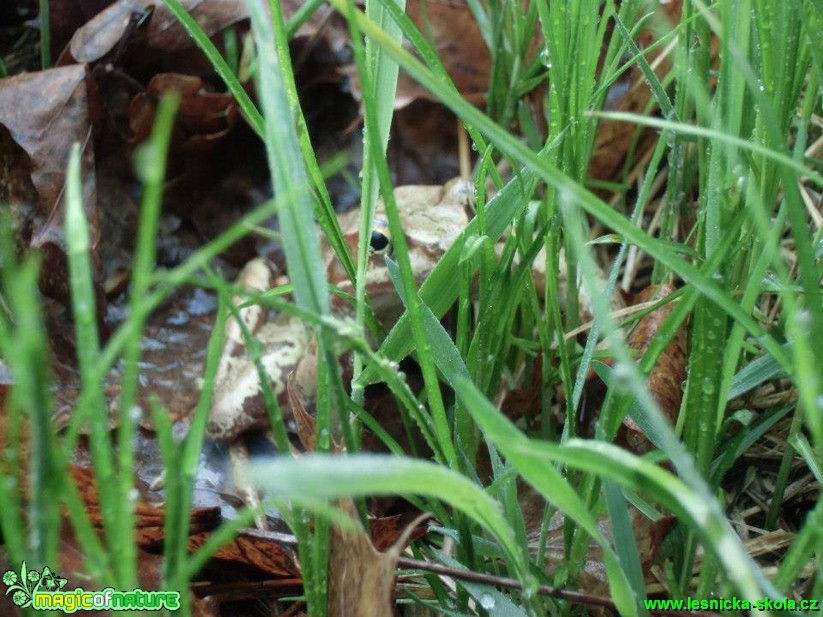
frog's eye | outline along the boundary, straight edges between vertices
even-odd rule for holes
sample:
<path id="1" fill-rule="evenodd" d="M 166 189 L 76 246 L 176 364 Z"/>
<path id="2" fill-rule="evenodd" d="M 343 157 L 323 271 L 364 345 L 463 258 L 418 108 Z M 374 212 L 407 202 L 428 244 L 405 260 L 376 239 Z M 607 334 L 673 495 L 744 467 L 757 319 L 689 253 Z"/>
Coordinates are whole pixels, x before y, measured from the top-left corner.
<path id="1" fill-rule="evenodd" d="M 370 252 L 373 254 L 390 254 L 391 250 L 391 242 L 387 233 L 377 229 L 372 231 L 370 242 Z"/>

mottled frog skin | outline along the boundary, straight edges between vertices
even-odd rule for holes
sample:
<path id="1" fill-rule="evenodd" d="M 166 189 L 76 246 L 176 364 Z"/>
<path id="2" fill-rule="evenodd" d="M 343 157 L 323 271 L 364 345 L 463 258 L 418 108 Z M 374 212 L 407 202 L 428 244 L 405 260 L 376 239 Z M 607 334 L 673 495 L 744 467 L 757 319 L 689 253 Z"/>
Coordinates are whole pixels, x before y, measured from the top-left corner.
<path id="1" fill-rule="evenodd" d="M 470 220 L 474 189 L 468 181 L 457 178 L 442 186 L 406 186 L 395 188 L 394 195 L 402 220 L 412 268 L 418 284 L 422 283 Z M 268 424 L 257 369 L 245 345 L 241 327 L 232 316 L 226 323 L 225 340 L 215 379 L 215 389 L 206 435 L 215 442 L 230 443 L 247 431 L 265 428 Z M 255 305 L 238 310 L 245 325 L 263 346 L 261 361 L 271 382 L 273 392 L 282 406 L 286 408 L 286 385 L 290 377 L 297 393 L 312 397 L 316 388 L 316 343 L 311 329 L 301 320 L 282 313 L 271 318 L 266 308 Z M 366 289 L 377 317 L 384 325 L 389 325 L 403 310 L 387 270 L 384 255 L 392 253 L 384 206 L 380 203 L 376 212 L 371 242 L 372 250 L 366 274 Z M 252 292 L 263 292 L 275 287 L 276 277 L 263 258 L 257 258 L 248 263 L 237 277 L 238 285 Z M 354 289 L 333 251 L 323 237 L 321 244 L 328 281 L 347 293 L 354 294 Z M 360 221 L 359 209 L 338 216 L 345 240 L 355 254 L 357 245 Z M 341 316 L 346 316 L 350 306 L 343 301 L 333 301 L 334 312 Z M 243 298 L 235 298 L 236 303 L 243 304 Z"/>
<path id="2" fill-rule="evenodd" d="M 474 188 L 470 182 L 457 178 L 442 186 L 405 186 L 396 188 L 394 194 L 403 225 L 412 268 L 418 285 L 424 281 L 469 222 L 473 212 Z M 304 404 L 314 398 L 316 387 L 317 347 L 311 329 L 301 320 L 285 314 L 270 317 L 268 309 L 254 304 L 238 311 L 248 329 L 262 345 L 261 360 L 281 407 L 288 410 L 286 388 L 289 379 Z M 227 321 L 224 347 L 217 371 L 214 396 L 206 434 L 213 442 L 231 443 L 247 431 L 265 428 L 268 424 L 257 369 L 246 348 L 240 326 L 233 317 Z M 400 315 L 403 308 L 389 276 L 384 256 L 392 251 L 384 207 L 380 202 L 376 212 L 371 243 L 372 249 L 366 273 L 366 290 L 377 318 L 388 329 Z M 238 276 L 238 285 L 252 292 L 264 292 L 276 286 L 276 276 L 261 257 L 248 263 Z M 350 295 L 354 294 L 353 286 L 327 241 L 322 236 L 321 245 L 328 281 Z M 360 221 L 359 209 L 338 216 L 345 240 L 354 255 L 357 249 Z M 533 277 L 538 296 L 542 298 L 545 280 L 545 258 L 542 251 L 533 262 Z M 350 313 L 351 305 L 333 295 L 332 306 L 336 316 L 345 317 Z M 580 305 L 587 312 L 589 294 L 581 290 Z M 562 286 L 566 269 L 561 251 L 559 277 Z M 615 293 L 612 304 L 617 309 L 622 303 L 622 297 Z M 244 298 L 237 298 L 235 302 L 242 305 Z"/>

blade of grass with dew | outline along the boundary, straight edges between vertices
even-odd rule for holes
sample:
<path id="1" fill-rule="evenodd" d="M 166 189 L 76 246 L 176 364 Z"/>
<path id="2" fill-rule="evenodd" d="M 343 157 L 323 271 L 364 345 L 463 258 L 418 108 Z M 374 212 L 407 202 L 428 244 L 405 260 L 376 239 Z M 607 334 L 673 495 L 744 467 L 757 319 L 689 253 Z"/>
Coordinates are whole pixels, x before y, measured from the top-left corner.
<path id="1" fill-rule="evenodd" d="M 297 126 L 297 138 L 309 176 L 317 196 L 315 216 L 323 232 L 350 280 L 354 280 L 355 268 L 349 248 L 343 236 L 325 181 L 324 175 L 318 163 L 307 124 L 301 106 L 289 53 L 289 41 L 286 30 L 286 25 L 283 21 L 280 0 L 270 0 L 273 18 L 272 23 L 277 54 L 282 63 L 282 76 L 287 98 L 294 113 L 294 120 Z"/>
<path id="2" fill-rule="evenodd" d="M 357 252 L 357 266 L 355 292 L 357 321 L 361 324 L 365 322 L 366 292 L 366 273 L 368 266 L 372 228 L 380 184 L 377 161 L 385 158 L 394 106 L 398 74 L 398 64 L 370 39 L 366 40 L 364 58 L 360 34 L 354 19 L 348 19 L 355 61 L 363 93 L 363 113 L 365 118 L 360 209 L 360 225 Z M 402 39 L 400 28 L 391 19 L 386 5 L 391 4 L 401 13 L 405 8 L 405 0 L 367 0 L 365 8 L 368 16 L 393 40 L 399 44 Z M 363 404 L 363 390 L 356 380 L 362 370 L 362 362 L 360 356 L 355 356 L 353 377 L 352 400 Z M 387 186 L 383 189 L 388 192 L 392 187 Z"/>
<path id="3" fill-rule="evenodd" d="M 468 371 L 451 339 L 432 311 L 423 305 L 423 314 L 427 337 L 431 340 L 434 357 L 446 381 L 452 385 L 486 437 L 508 458 L 518 472 L 546 498 L 583 527 L 602 548 L 604 555 L 604 562 L 615 602 L 623 614 L 634 615 L 637 609 L 633 593 L 623 574 L 616 556 L 586 506 L 556 470 L 543 464 L 536 466 L 532 464 L 520 465 L 519 460 L 508 445 L 526 437 L 505 419 L 506 426 L 480 422 L 472 406 L 476 404 L 475 396 L 483 400 L 486 405 L 490 405 L 469 380 Z M 461 389 L 460 384 L 469 384 L 472 395 L 465 395 L 465 389 Z M 497 433 L 492 432 L 496 427 Z"/>
<path id="4" fill-rule="evenodd" d="M 284 32 L 282 16 L 276 1 L 268 17 L 260 0 L 247 0 L 258 53 L 257 85 L 264 116 L 264 140 L 275 194 L 286 198 L 278 213 L 287 265 L 297 305 L 319 316 L 329 315 L 329 303 L 323 263 L 313 218 L 311 189 L 296 131 L 296 123 L 284 77 L 289 61 L 280 56 L 284 49 L 276 44 L 274 31 Z M 309 614 L 324 615 L 326 608 L 328 547 L 328 525 L 319 520 L 310 536 L 302 534 L 300 527 L 293 530 L 301 534 L 299 546 Z M 332 415 L 328 397 L 318 399 L 317 414 L 317 446 L 321 451 L 330 447 Z M 318 353 L 324 358 L 330 344 L 325 335 L 318 331 Z"/>
<path id="5" fill-rule="evenodd" d="M 136 152 L 136 164 L 137 172 L 144 184 L 138 223 L 138 228 L 132 272 L 129 319 L 137 320 L 131 337 L 126 343 L 123 356 L 124 366 L 119 404 L 118 450 L 119 490 L 118 500 L 123 506 L 120 515 L 121 532 L 125 537 L 133 533 L 136 521 L 133 509 L 134 481 L 132 473 L 134 466 L 134 441 L 137 418 L 134 413 L 139 377 L 139 364 L 142 348 L 142 333 L 147 315 L 136 307 L 144 301 L 150 286 L 151 273 L 155 264 L 157 228 L 160 214 L 168 151 L 174 119 L 180 98 L 176 92 L 164 96 L 160 101 L 150 139 Z M 121 556 L 125 564 L 136 564 L 136 548 L 134 540 L 128 547 L 124 541 L 124 547 L 129 553 Z M 129 585 L 137 584 L 137 570 L 128 574 Z"/>
<path id="6" fill-rule="evenodd" d="M 349 250 L 343 238 L 324 180 L 309 139 L 309 133 L 299 104 L 290 64 L 287 70 L 283 70 L 284 80 L 289 99 L 294 102 L 295 116 L 299 128 L 298 137 L 301 149 L 315 188 L 319 197 L 319 206 L 316 211 L 317 219 L 350 279 L 354 277 L 354 267 Z M 164 0 L 172 13 L 181 23 L 212 64 L 215 70 L 237 101 L 245 117 L 255 132 L 262 138 L 264 134 L 264 125 L 262 117 L 241 84 L 208 36 L 194 19 L 186 11 L 179 0 Z M 284 25 L 274 36 L 280 57 L 288 64 L 287 52 L 289 39 Z M 302 6 L 298 13 L 312 5 L 316 6 L 320 3 L 312 2 Z M 275 9 L 279 15 L 280 7 L 276 5 Z"/>
<path id="7" fill-rule="evenodd" d="M 258 51 L 259 70 L 257 71 L 258 89 L 264 114 L 263 134 L 273 183 L 276 194 L 285 197 L 278 212 L 281 226 L 283 243 L 289 275 L 293 285 L 297 304 L 320 315 L 329 314 L 329 305 L 324 274 L 325 270 L 320 254 L 320 249 L 312 215 L 312 201 L 308 179 L 295 128 L 295 121 L 282 74 L 284 63 L 278 52 L 273 27 L 258 0 L 247 0 Z"/>
<path id="8" fill-rule="evenodd" d="M 713 499 L 707 501 L 683 481 L 665 470 L 616 446 L 601 441 L 587 441 L 574 438 L 561 445 L 557 445 L 526 438 L 479 393 L 470 382 L 459 381 L 455 384 L 458 395 L 465 399 L 478 422 L 492 438 L 518 467 L 546 467 L 546 459 L 614 481 L 621 486 L 655 498 L 700 532 L 706 545 L 715 551 L 740 595 L 750 597 L 776 594 L 746 551 Z"/>
<path id="9" fill-rule="evenodd" d="M 399 267 L 404 293 L 413 300 L 407 307 L 412 332 L 415 342 L 418 360 L 421 370 L 438 443 L 446 458 L 447 463 L 452 469 L 457 468 L 458 462 L 453 442 L 453 438 L 429 346 L 421 325 L 420 309 L 415 278 L 411 265 L 408 246 L 399 212 L 391 186 L 390 174 L 384 152 L 384 145 L 378 141 L 384 131 L 387 136 L 388 126 L 382 127 L 377 124 L 382 121 L 389 123 L 390 118 L 377 116 L 379 110 L 374 109 L 365 115 L 366 131 L 376 137 L 365 144 L 372 150 L 370 159 L 374 167 L 372 171 L 378 176 L 390 233 L 392 238 L 392 248 Z M 351 16 L 355 9 L 351 6 L 349 14 L 349 23 L 354 32 L 352 38 L 355 49 L 355 58 L 359 56 L 358 50 L 360 37 L 357 28 L 357 21 Z M 366 88 L 370 88 L 371 77 L 365 69 L 361 68 L 361 77 Z M 371 234 L 360 236 L 360 248 L 366 250 L 365 246 Z M 359 266 L 365 267 L 365 261 L 359 260 Z M 361 220 L 361 228 L 367 225 Z M 365 285 L 364 278 L 358 282 Z"/>
<path id="10" fill-rule="evenodd" d="M 82 361 L 81 376 L 81 391 L 66 436 L 63 440 L 59 469 L 67 470 L 81 425 L 88 414 L 92 415 L 92 422 L 106 413 L 99 385 L 90 375 L 95 358 L 100 356 L 95 309 L 95 299 L 89 252 L 89 231 L 83 211 L 82 182 L 80 175 L 80 147 L 76 143 L 70 154 L 66 180 L 66 239 L 73 314 L 78 352 L 78 362 Z M 73 480 L 64 474 L 63 495 L 76 539 L 83 550 L 90 576 L 100 581 L 118 581 L 118 573 L 110 557 L 111 547 L 103 548 L 98 531 L 91 524 L 86 504 Z M 92 429 L 92 449 L 96 448 L 101 461 L 114 461 L 108 434 L 104 429 L 97 436 Z M 111 503 L 116 497 L 114 491 L 102 489 L 99 500 L 109 518 L 104 520 L 111 533 L 115 526 Z M 100 441 L 93 440 L 100 436 Z"/>
<path id="11" fill-rule="evenodd" d="M 65 222 L 70 285 L 74 318 L 78 366 L 80 372 L 81 392 L 70 427 L 76 431 L 88 419 L 90 444 L 107 548 L 110 556 L 110 565 L 119 586 L 127 587 L 126 581 L 136 580 L 136 564 L 133 558 L 127 563 L 128 556 L 133 554 L 133 528 L 122 528 L 124 502 L 120 501 L 117 489 L 118 480 L 115 470 L 115 457 L 108 429 L 108 417 L 103 390 L 103 374 L 97 379 L 96 368 L 100 352 L 95 299 L 89 250 L 90 246 L 88 226 L 83 209 L 80 173 L 80 147 L 76 143 L 71 152 L 66 191 L 66 213 Z M 63 447 L 73 447 L 73 440 L 68 439 Z M 67 459 L 71 456 L 71 451 L 63 451 Z M 131 468 L 124 473 L 133 473 Z"/>
<path id="12" fill-rule="evenodd" d="M 0 530 L 7 545 L 9 563 L 19 563 L 25 560 L 39 568 L 55 563 L 60 527 L 60 492 L 65 472 L 53 434 L 49 366 L 42 309 L 39 303 L 38 280 L 41 258 L 31 254 L 21 264 L 15 255 L 9 215 L 3 211 L 0 215 L 0 243 L 0 343 L 0 354 L 13 379 L 12 387 L 6 395 L 3 416 L 0 420 L 0 446 L 3 452 L 3 460 L 0 464 L 0 498 L 3 504 L 0 515 Z M 29 487 L 24 498 L 21 485 Z"/>
<path id="13" fill-rule="evenodd" d="M 384 38 L 380 31 L 368 20 L 358 12 L 357 18 L 366 34 L 375 38 L 415 80 L 431 91 L 447 106 L 466 122 L 470 122 L 487 135 L 500 150 L 512 158 L 521 162 L 543 180 L 563 191 L 577 202 L 590 214 L 617 233 L 621 234 L 644 251 L 665 264 L 685 280 L 693 283 L 701 292 L 709 297 L 754 335 L 761 338 L 765 347 L 774 355 L 787 370 L 792 371 L 792 365 L 773 338 L 767 334 L 753 318 L 742 311 L 735 300 L 715 283 L 703 275 L 693 266 L 671 252 L 666 243 L 652 237 L 637 228 L 589 191 L 572 181 L 553 165 L 514 138 L 504 129 L 491 121 L 453 91 L 445 87 L 423 66 L 405 51 Z M 409 325 L 400 326 L 400 322 L 394 327 L 403 329 L 402 337 L 396 335 L 407 347 L 405 330 Z M 796 166 L 795 161 L 776 155 L 785 165 Z M 331 0 L 335 7 L 341 8 L 341 0 Z M 396 357 L 397 351 L 393 350 L 389 357 Z M 617 114 L 600 114 L 610 118 Z M 670 127 L 670 122 L 660 128 Z M 696 129 L 687 125 L 686 130 Z"/>
<path id="14" fill-rule="evenodd" d="M 253 464 L 250 469 L 250 475 L 258 485 L 285 499 L 298 501 L 302 499 L 333 499 L 380 494 L 417 494 L 439 499 L 464 513 L 480 524 L 497 539 L 518 576 L 528 587 L 535 582 L 528 572 L 527 559 L 522 548 L 515 541 L 513 532 L 503 515 L 499 505 L 480 488 L 461 475 L 440 465 L 425 461 L 386 455 L 359 455 L 343 456 L 315 454 L 305 456 L 298 460 L 284 458 Z"/>

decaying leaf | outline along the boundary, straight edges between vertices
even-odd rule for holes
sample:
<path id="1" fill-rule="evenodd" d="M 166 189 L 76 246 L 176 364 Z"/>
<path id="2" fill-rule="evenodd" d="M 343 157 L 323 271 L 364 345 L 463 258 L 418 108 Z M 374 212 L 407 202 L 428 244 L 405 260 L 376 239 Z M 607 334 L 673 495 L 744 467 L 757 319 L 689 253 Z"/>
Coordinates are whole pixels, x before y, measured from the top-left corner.
<path id="1" fill-rule="evenodd" d="M 491 55 L 467 3 L 461 2 L 410 0 L 407 4 L 407 14 L 434 49 L 449 74 L 457 89 L 467 100 L 480 104 L 485 100 L 492 64 Z M 401 71 L 398 84 L 395 106 L 400 109 L 418 98 L 431 99 L 433 95 Z"/>
<path id="2" fill-rule="evenodd" d="M 655 522 L 629 504 L 629 515 L 644 573 L 648 575 L 662 543 L 663 538 L 673 522 L 674 518 L 668 515 Z M 602 550 L 598 544 L 591 542 L 585 556 L 582 569 L 576 576 L 576 584 L 577 588 L 590 594 L 609 597 L 608 580 L 602 558 Z M 551 575 L 559 565 L 566 562 L 565 516 L 561 513 L 556 511 L 550 521 L 546 541 L 544 568 Z M 526 491 L 524 496 L 527 502 L 523 508 L 527 517 L 532 510 L 531 504 L 541 503 L 534 512 L 538 517 L 530 517 L 538 527 L 528 527 L 533 550 L 537 550 L 536 541 L 539 537 L 540 523 L 542 516 L 542 499 L 538 502 L 536 493 Z M 598 526 L 606 538 L 612 541 L 611 523 L 607 514 L 598 517 Z"/>
<path id="3" fill-rule="evenodd" d="M 396 562 L 416 525 L 412 523 L 393 545 L 382 552 L 378 551 L 372 542 L 360 528 L 355 532 L 332 529 L 330 545 L 328 596 L 328 615 L 358 617 L 383 617 L 395 614 L 394 591 Z M 342 500 L 339 506 L 354 518 L 355 508 L 352 500 Z"/>
<path id="4" fill-rule="evenodd" d="M 172 52 L 192 47 L 196 44 L 164 4 L 146 0 L 119 0 L 101 12 L 76 31 L 67 50 L 74 61 L 81 63 L 92 63 L 112 52 L 137 19 L 141 18 L 150 10 L 154 10 L 146 29 L 148 47 L 164 52 Z M 182 4 L 210 37 L 231 25 L 248 17 L 245 3 L 240 0 L 183 0 Z M 68 62 L 64 55 L 60 62 Z"/>
<path id="5" fill-rule="evenodd" d="M 292 548 L 260 533 L 247 532 L 240 534 L 230 542 L 220 547 L 212 558 L 230 563 L 241 564 L 255 568 L 259 571 L 275 577 L 292 577 L 299 576 L 299 570 Z M 205 543 L 211 537 L 211 533 L 203 532 L 190 535 L 188 547 L 190 551 L 194 551 Z"/>
<path id="6" fill-rule="evenodd" d="M 177 133 L 173 139 L 174 143 L 185 149 L 199 150 L 216 142 L 232 128 L 238 115 L 236 102 L 230 94 L 209 92 L 200 77 L 171 73 L 162 73 L 154 76 L 151 80 L 146 91 L 136 95 L 129 104 L 129 111 L 133 142 L 141 142 L 148 138 L 153 126 L 157 103 L 165 92 L 174 91 L 179 93 L 181 98 L 175 125 Z"/>
<path id="7" fill-rule="evenodd" d="M 9 138 L 25 152 L 32 186 L 36 192 L 36 201 L 31 202 L 31 193 L 24 187 L 21 195 L 6 195 L 18 219 L 16 223 L 19 249 L 40 248 L 45 254 L 40 283 L 43 293 L 69 306 L 70 295 L 68 285 L 66 247 L 63 229 L 63 195 L 69 154 L 73 143 L 80 143 L 82 150 L 83 206 L 90 227 L 91 249 L 99 311 L 104 312 L 102 285 L 102 272 L 98 251 L 100 232 L 98 220 L 94 158 L 86 81 L 86 70 L 81 65 L 23 74 L 0 81 L 0 122 Z M 3 168 L 19 165 L 21 161 L 17 159 L 3 161 Z M 8 154 L 11 150 L 7 145 L 0 147 L 0 154 Z"/>
<path id="8" fill-rule="evenodd" d="M 667 419 L 673 426 L 676 422 L 683 395 L 682 385 L 686 377 L 687 353 L 687 333 L 685 324 L 683 324 L 663 352 L 647 378 L 647 384 L 651 392 Z M 647 315 L 639 322 L 629 337 L 627 344 L 641 356 L 648 348 L 662 324 L 674 307 L 674 303 L 668 303 Z M 617 438 L 617 443 L 637 454 L 642 454 L 654 448 L 636 423 L 628 416 L 623 422 Z M 659 287 L 653 286 L 645 289 L 636 297 L 636 303 L 646 302 L 664 298 L 675 291 L 674 286 L 667 284 Z"/>

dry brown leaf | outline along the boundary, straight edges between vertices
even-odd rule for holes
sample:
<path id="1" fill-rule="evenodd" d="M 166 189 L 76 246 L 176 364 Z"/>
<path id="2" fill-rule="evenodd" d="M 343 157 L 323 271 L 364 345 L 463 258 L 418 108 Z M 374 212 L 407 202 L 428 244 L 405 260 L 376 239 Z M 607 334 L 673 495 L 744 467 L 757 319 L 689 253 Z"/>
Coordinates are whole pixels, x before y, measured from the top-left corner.
<path id="1" fill-rule="evenodd" d="M 649 579 L 652 566 L 666 534 L 674 521 L 673 516 L 665 516 L 657 521 L 653 521 L 629 504 L 629 514 L 643 571 Z M 592 540 L 587 549 L 582 570 L 577 576 L 576 588 L 594 595 L 609 596 L 608 580 L 602 558 L 602 548 Z M 545 569 L 550 574 L 561 564 L 566 561 L 565 516 L 557 510 L 551 518 L 546 538 Z M 521 490 L 520 501 L 528 531 L 532 540 L 538 540 L 545 502 L 539 494 L 530 487 L 526 486 Z M 610 521 L 607 513 L 598 518 L 598 526 L 606 538 L 611 542 L 613 538 Z"/>
<path id="2" fill-rule="evenodd" d="M 283 545 L 261 533 L 242 533 L 229 543 L 220 547 L 214 555 L 213 559 L 250 566 L 275 577 L 297 577 L 300 573 L 292 549 L 288 546 Z M 194 534 L 189 537 L 188 549 L 193 552 L 200 547 L 211 537 L 210 533 L 204 532 Z"/>
<path id="3" fill-rule="evenodd" d="M 344 532 L 335 527 L 331 533 L 331 552 L 329 560 L 328 615 L 345 615 L 349 617 L 383 617 L 395 614 L 394 592 L 396 563 L 402 549 L 408 538 L 408 533 L 401 536 L 394 545 L 383 552 L 378 551 L 361 528 L 356 532 Z M 342 509 L 353 516 L 355 512 L 354 503 L 350 500 L 345 500 L 340 503 Z"/>
<path id="4" fill-rule="evenodd" d="M 293 577 L 300 574 L 291 548 L 278 543 L 275 538 L 258 533 L 241 533 L 236 539 L 220 548 L 214 555 L 214 559 L 247 565 L 273 576 L 282 577 Z M 165 510 L 161 507 L 138 501 L 135 507 L 136 524 L 135 537 L 137 544 L 144 549 L 159 549 L 163 543 Z M 193 552 L 205 543 L 222 521 L 219 507 L 194 508 L 190 511 L 189 536 L 188 549 Z M 98 528 L 102 528 L 102 518 L 94 473 L 91 468 L 72 464 L 70 471 L 84 502 L 92 524 Z"/>
<path id="5" fill-rule="evenodd" d="M 633 123 L 611 120 L 602 120 L 599 124 L 589 168 L 590 177 L 601 179 L 612 179 L 625 158 L 632 141 L 633 136 L 638 127 Z M 610 111 L 615 111 L 642 114 L 652 98 L 652 94 L 640 68 L 634 65 L 610 90 L 606 107 Z M 657 18 L 666 18 L 673 24 L 679 23 L 682 0 L 656 3 Z M 650 28 L 643 28 L 636 41 L 641 50 L 655 41 L 655 36 Z M 655 74 L 662 79 L 670 69 L 671 63 L 664 60 L 655 70 Z M 655 56 L 647 58 L 651 65 L 655 60 Z M 653 131 L 645 131 L 646 135 L 652 135 Z M 612 36 L 621 36 L 616 33 Z"/>
<path id="6" fill-rule="evenodd" d="M 32 186 L 36 192 L 36 202 L 29 201 L 33 195 L 24 188 L 22 195 L 6 195 L 15 214 L 19 248 L 37 248 L 45 253 L 40 284 L 44 294 L 60 301 L 66 306 L 70 305 L 67 270 L 66 249 L 63 227 L 63 195 L 69 153 L 74 143 L 80 143 L 82 150 L 83 206 L 90 228 L 92 257 L 99 312 L 104 313 L 103 279 L 98 252 L 100 233 L 98 219 L 93 149 L 89 116 L 85 69 L 81 65 L 23 74 L 0 81 L 0 123 L 10 138 L 27 154 Z M 12 164 L 19 165 L 22 161 L 16 156 Z M 7 145 L 0 150 L 4 154 L 10 152 Z"/>
<path id="7" fill-rule="evenodd" d="M 180 147 L 197 151 L 209 145 L 216 145 L 233 127 L 238 116 L 237 105 L 233 97 L 228 94 L 207 91 L 203 82 L 199 77 L 172 73 L 159 73 L 152 78 L 146 92 L 140 92 L 129 103 L 130 126 L 132 133 L 131 141 L 139 143 L 148 138 L 154 124 L 157 102 L 166 92 L 177 91 L 181 97 L 175 123 L 175 133 L 172 139 L 172 148 Z"/>
<path id="8" fill-rule="evenodd" d="M 194 47 L 195 43 L 179 22 L 163 4 L 148 0 L 119 0 L 76 30 L 68 48 L 71 58 L 80 63 L 92 63 L 112 52 L 129 29 L 130 24 L 137 17 L 142 17 L 152 6 L 154 11 L 147 26 L 147 43 L 149 47 L 164 52 L 172 52 Z M 182 0 L 182 4 L 208 35 L 211 36 L 235 23 L 249 17 L 243 0 Z M 65 53 L 59 62 L 67 64 L 68 60 Z"/>
<path id="9" fill-rule="evenodd" d="M 686 377 L 686 367 L 688 359 L 686 325 L 684 323 L 664 350 L 647 378 L 647 384 L 651 392 L 670 424 L 675 425 L 683 394 L 682 385 Z M 641 319 L 629 337 L 628 342 L 629 347 L 636 351 L 639 357 L 643 355 L 657 334 L 659 328 L 676 305 L 669 302 Z M 637 424 L 628 416 L 623 422 L 617 438 L 616 443 L 637 454 L 642 454 L 654 448 Z M 667 284 L 659 287 L 653 286 L 645 289 L 636 297 L 636 303 L 648 302 L 666 297 L 675 291 L 674 286 Z"/>
<path id="10" fill-rule="evenodd" d="M 135 506 L 136 530 L 136 542 L 142 548 L 156 548 L 162 545 L 165 512 L 164 508 L 138 500 Z M 102 528 L 103 522 L 95 476 L 92 468 L 75 464 L 71 464 L 69 470 L 71 475 L 82 499 L 86 506 L 90 521 L 95 527 Z M 195 534 L 215 529 L 221 521 L 220 510 L 217 506 L 208 508 L 195 508 L 190 511 L 190 533 Z"/>

